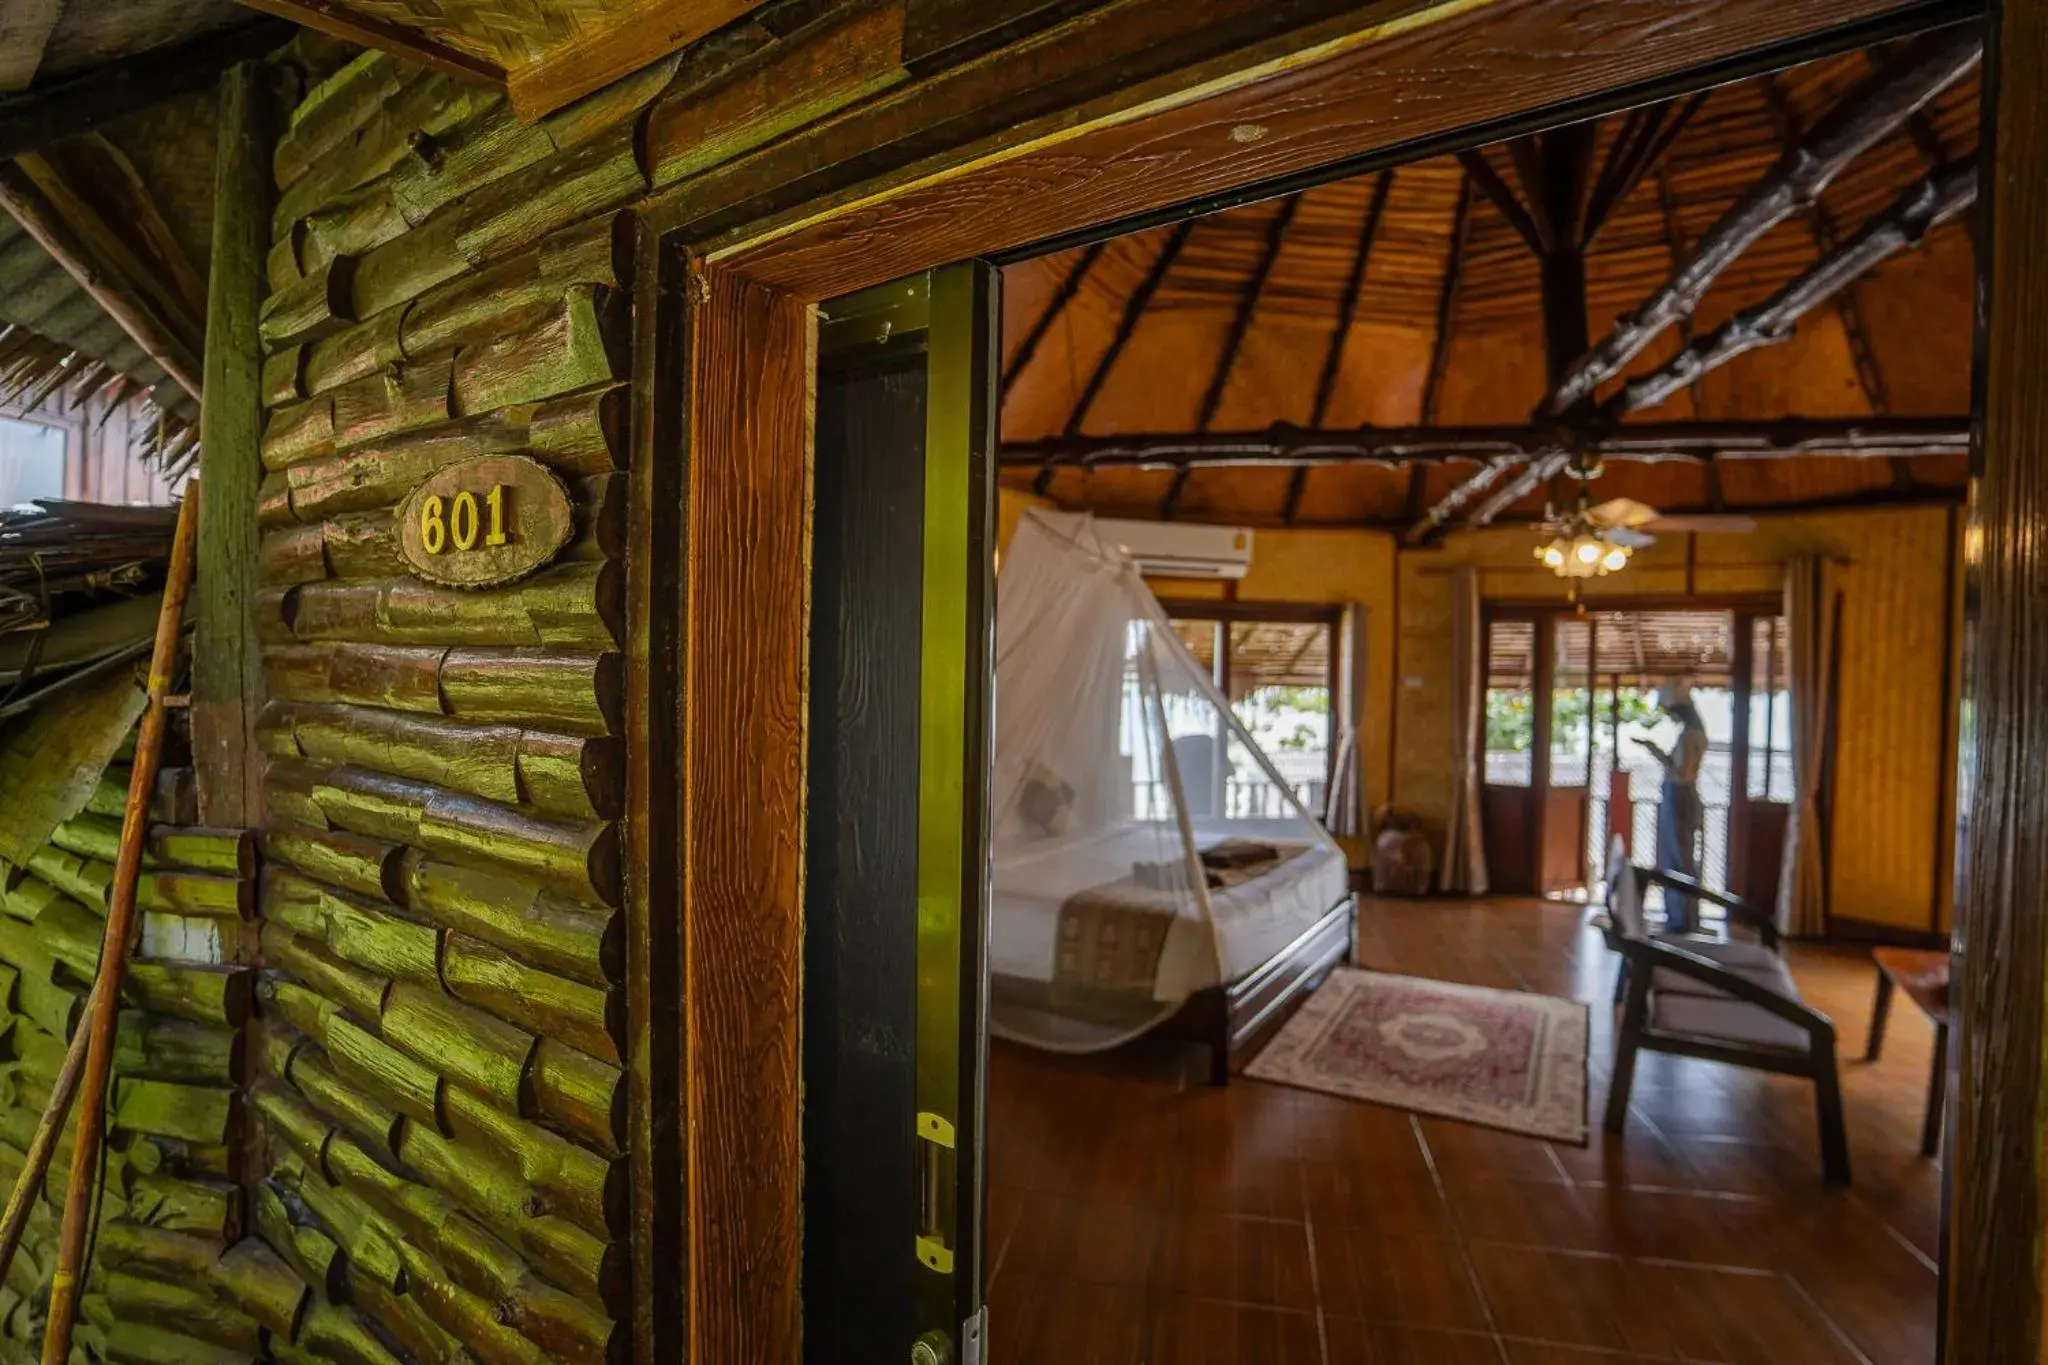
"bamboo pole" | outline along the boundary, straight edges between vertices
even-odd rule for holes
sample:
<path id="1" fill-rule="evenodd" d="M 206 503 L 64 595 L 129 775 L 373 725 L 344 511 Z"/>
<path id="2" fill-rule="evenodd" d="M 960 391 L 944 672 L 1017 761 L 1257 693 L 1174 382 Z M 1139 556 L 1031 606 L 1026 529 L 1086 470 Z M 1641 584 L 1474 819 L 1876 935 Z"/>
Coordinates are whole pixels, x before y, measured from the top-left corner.
<path id="1" fill-rule="evenodd" d="M 96 1005 L 81 1031 L 89 1035 L 56 1270 L 51 1283 L 43 1365 L 61 1365 L 69 1359 L 94 1189 L 123 979 L 136 915 L 136 893 L 147 829 L 149 801 L 154 791 L 167 721 L 166 699 L 171 689 L 182 630 L 183 607 L 193 576 L 200 491 L 196 483 L 187 488 L 180 510 L 148 677 L 146 706 L 141 718 L 118 859 L 108 909 L 106 942 L 112 949 L 101 954 L 94 994 Z"/>

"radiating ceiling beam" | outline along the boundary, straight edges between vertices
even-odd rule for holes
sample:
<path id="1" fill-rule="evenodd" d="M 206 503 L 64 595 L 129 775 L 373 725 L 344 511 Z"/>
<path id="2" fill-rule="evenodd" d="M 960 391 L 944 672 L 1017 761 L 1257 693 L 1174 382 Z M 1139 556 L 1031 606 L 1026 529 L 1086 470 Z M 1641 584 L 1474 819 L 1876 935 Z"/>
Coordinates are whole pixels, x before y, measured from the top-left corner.
<path id="1" fill-rule="evenodd" d="M 0 208 L 13 216 L 29 234 L 166 374 L 196 400 L 201 397 L 200 357 L 161 310 L 121 277 L 101 264 L 75 231 L 52 208 L 47 199 L 18 165 L 0 165 Z"/>
<path id="2" fill-rule="evenodd" d="M 1476 186 L 1533 253 L 1540 253 L 1545 249 L 1545 236 L 1532 214 L 1481 150 L 1473 149 L 1458 153 L 1458 159 L 1465 172 L 1468 187 Z"/>
<path id="3" fill-rule="evenodd" d="M 1601 416 L 1609 421 L 1656 406 L 1678 389 L 1748 350 L 1788 340 L 1801 316 L 1832 299 L 1883 261 L 1924 239 L 1925 234 L 1975 202 L 1978 181 L 1974 158 L 1918 181 L 1862 226 L 1856 234 L 1762 302 L 1740 312 L 1706 336 L 1695 341 L 1657 370 L 1630 380 L 1601 407 Z"/>
<path id="4" fill-rule="evenodd" d="M 1065 425 L 1066 435 L 1078 435 L 1092 407 L 1158 289 L 1188 240 L 1197 220 L 1190 219 L 1177 224 L 1169 233 L 1143 279 L 1128 298 L 1111 342 L 1095 365 Z"/>
<path id="5" fill-rule="evenodd" d="M 1936 417 L 1858 417 L 1625 423 L 1576 429 L 1497 425 L 1339 428 L 1315 430 L 1281 424 L 1256 432 L 1158 433 L 1062 438 L 1004 444 L 999 458 L 1006 468 L 1179 468 L 1191 466 L 1291 467 L 1309 465 L 1435 463 L 1524 458 L 1563 444 L 1611 459 L 1696 462 L 1824 455 L 1880 458 L 1895 454 L 1959 454 L 1969 449 L 1970 418 L 1962 414 Z"/>
<path id="6" fill-rule="evenodd" d="M 1210 430 L 1271 274 L 1300 205 L 1301 197 L 1299 193 L 1283 198 L 1267 228 L 1259 257 L 1248 279 L 1198 411 L 1196 431 Z M 1167 520 L 1174 516 L 1187 483 L 1188 471 L 1178 472 L 1163 501 L 1160 514 Z"/>
<path id="7" fill-rule="evenodd" d="M 1090 244 L 1083 251 L 1032 324 L 1004 371 L 1001 380 L 1001 391 L 1006 396 L 1023 371 L 1031 362 L 1044 339 L 1083 286 L 1086 278 L 1108 245 L 1106 240 Z"/>
<path id="8" fill-rule="evenodd" d="M 213 85 L 223 70 L 239 61 L 262 57 L 290 40 L 297 27 L 278 19 L 261 19 L 231 28 L 213 31 L 184 42 L 139 53 L 12 94 L 0 95 L 0 160 L 6 160 L 64 138 L 87 132 L 118 118 Z"/>
<path id="9" fill-rule="evenodd" d="M 1788 152 L 1696 243 L 1685 265 L 1633 312 L 1620 319 L 1608 336 L 1573 366 L 1569 375 L 1546 399 L 1543 410 L 1554 416 L 1568 410 L 1620 370 L 1664 329 L 1694 309 L 1714 280 L 1764 233 L 1807 204 L 1862 152 L 1895 129 L 1911 114 L 1972 69 L 1981 57 L 1981 40 L 1974 26 L 1960 25 L 1936 33 L 1919 45 L 1912 57 L 1885 77 L 1873 77 L 1823 117 L 1797 147 Z"/>
<path id="10" fill-rule="evenodd" d="M 1319 428 L 1324 424 L 1342 367 L 1342 362 L 1356 315 L 1367 267 L 1393 183 L 1394 171 L 1390 168 L 1379 172 L 1361 221 L 1359 233 L 1311 407 L 1309 426 Z M 1282 514 L 1283 522 L 1294 521 L 1306 483 L 1306 466 L 1296 470 L 1289 483 Z"/>
<path id="11" fill-rule="evenodd" d="M 1684 264 L 1635 311 L 1622 317 L 1605 339 L 1588 351 L 1539 406 L 1538 419 L 1566 414 L 1624 368 L 1663 329 L 1690 315 L 1715 279 L 1759 237 L 1810 202 L 1863 151 L 1899 127 L 1907 117 L 1972 69 L 1981 57 L 1981 40 L 1972 26 L 1960 25 L 1939 32 L 1917 43 L 1913 56 L 1884 77 L 1873 77 L 1840 102 L 1754 184 L 1692 248 Z M 1518 474 L 1496 489 L 1507 471 L 1498 465 L 1480 472 L 1441 501 L 1418 532 L 1432 531 L 1480 493 L 1486 494 L 1469 519 L 1483 525 L 1565 468 L 1573 452 L 1560 449 L 1532 458 Z"/>

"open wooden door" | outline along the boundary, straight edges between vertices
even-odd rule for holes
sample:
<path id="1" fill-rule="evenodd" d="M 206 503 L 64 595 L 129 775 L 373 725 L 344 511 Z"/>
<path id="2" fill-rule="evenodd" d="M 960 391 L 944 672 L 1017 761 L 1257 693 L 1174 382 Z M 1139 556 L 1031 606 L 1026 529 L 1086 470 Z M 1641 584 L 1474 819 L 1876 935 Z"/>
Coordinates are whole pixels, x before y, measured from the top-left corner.
<path id="1" fill-rule="evenodd" d="M 986 266 L 968 265 L 923 274 L 823 305 L 820 327 L 815 468 L 804 1005 L 804 1334 L 807 1365 L 867 1365 L 878 1360 L 967 1365 L 982 1354 L 982 1125 L 989 755 L 995 276 Z"/>

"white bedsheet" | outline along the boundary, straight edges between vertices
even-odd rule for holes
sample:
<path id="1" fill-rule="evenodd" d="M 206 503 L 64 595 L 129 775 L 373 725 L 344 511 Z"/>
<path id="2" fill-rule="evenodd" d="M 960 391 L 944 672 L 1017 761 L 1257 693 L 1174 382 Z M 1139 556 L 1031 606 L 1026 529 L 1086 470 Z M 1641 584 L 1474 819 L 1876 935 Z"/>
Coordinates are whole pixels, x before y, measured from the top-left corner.
<path id="1" fill-rule="evenodd" d="M 1195 991 L 1243 977 L 1290 942 L 1348 895 L 1348 868 L 1343 852 L 1332 844 L 1274 840 L 1282 848 L 1304 848 L 1268 872 L 1232 887 L 1209 890 L 1214 933 L 1192 903 L 1179 915 L 1168 936 L 1155 983 L 1154 999 L 1176 1003 Z M 1085 838 L 1055 840 L 1008 852 L 993 863 L 990 963 L 992 973 L 1037 981 L 1052 981 L 1061 906 L 1073 894 L 1130 877 L 1134 863 L 1172 858 L 1179 839 L 1163 846 L 1159 827 L 1134 822 Z M 1211 831 L 1196 830 L 1197 847 L 1208 848 L 1226 837 L 1262 838 L 1258 825 L 1234 822 Z"/>

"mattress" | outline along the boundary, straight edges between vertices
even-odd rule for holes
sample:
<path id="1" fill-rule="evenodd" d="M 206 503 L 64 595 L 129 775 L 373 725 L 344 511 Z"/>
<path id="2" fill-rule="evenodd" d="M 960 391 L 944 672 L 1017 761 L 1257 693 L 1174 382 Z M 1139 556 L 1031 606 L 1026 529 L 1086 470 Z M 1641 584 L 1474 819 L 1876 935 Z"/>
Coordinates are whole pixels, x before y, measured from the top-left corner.
<path id="1" fill-rule="evenodd" d="M 1301 840 L 1271 839 L 1285 856 L 1270 869 L 1237 884 L 1208 891 L 1212 923 L 1204 919 L 1195 895 L 1131 895 L 1132 917 L 1165 927 L 1150 994 L 1160 1004 L 1176 1004 L 1197 990 L 1241 979 L 1291 942 L 1349 894 L 1348 866 L 1341 850 L 1332 844 Z M 1179 860 L 1181 843 L 1170 827 L 1136 822 L 1087 836 L 1009 850 L 994 863 L 989 967 L 995 976 L 1045 983 L 1055 979 L 1063 908 L 1078 896 L 1112 899 L 1131 881 L 1134 866 Z M 1228 837 L 1268 837 L 1254 822 L 1195 830 L 1197 848 L 1209 849 Z M 1169 921 L 1160 920 L 1160 904 L 1179 902 Z"/>

